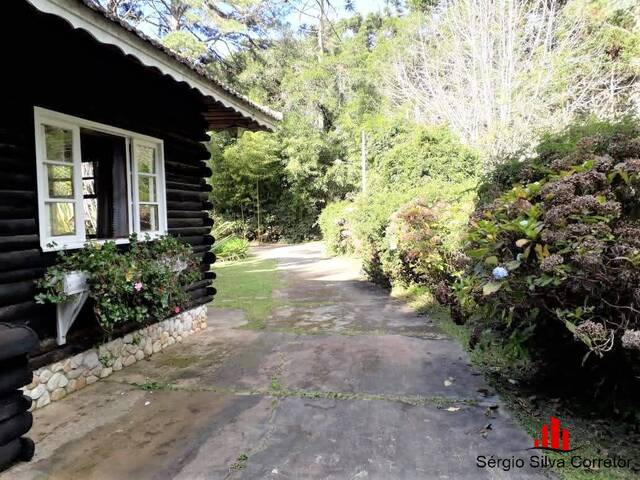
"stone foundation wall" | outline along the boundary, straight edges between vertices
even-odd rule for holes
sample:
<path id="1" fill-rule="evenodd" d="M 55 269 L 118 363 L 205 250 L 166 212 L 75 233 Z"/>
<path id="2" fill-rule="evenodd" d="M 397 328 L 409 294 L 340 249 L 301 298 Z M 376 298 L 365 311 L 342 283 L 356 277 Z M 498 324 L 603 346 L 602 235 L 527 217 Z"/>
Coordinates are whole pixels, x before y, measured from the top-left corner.
<path id="1" fill-rule="evenodd" d="M 34 372 L 32 383 L 22 390 L 34 400 L 34 409 L 41 408 L 91 384 L 141 360 L 148 357 L 177 342 L 181 342 L 184 337 L 207 327 L 207 306 L 201 306 L 194 309 L 183 312 L 172 318 L 147 327 L 61 361 L 41 368 Z"/>

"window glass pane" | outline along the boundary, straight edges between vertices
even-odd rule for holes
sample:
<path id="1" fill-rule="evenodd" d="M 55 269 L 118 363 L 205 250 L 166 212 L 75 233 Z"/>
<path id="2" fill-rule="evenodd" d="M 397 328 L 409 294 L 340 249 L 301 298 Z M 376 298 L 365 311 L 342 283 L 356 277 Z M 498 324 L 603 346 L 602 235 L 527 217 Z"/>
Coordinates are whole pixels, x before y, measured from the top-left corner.
<path id="1" fill-rule="evenodd" d="M 140 219 L 140 229 L 142 232 L 149 231 L 155 231 L 159 230 L 158 223 L 158 207 L 155 205 L 140 205 L 139 209 Z"/>
<path id="2" fill-rule="evenodd" d="M 137 164 L 138 172 L 141 173 L 155 173 L 155 148 L 147 146 L 142 145 L 138 145 L 135 151 L 135 155 Z"/>
<path id="3" fill-rule="evenodd" d="M 73 185 L 73 166 L 47 165 L 48 189 L 50 198 L 73 198 L 74 194 Z"/>
<path id="4" fill-rule="evenodd" d="M 95 182 L 92 178 L 88 180 L 83 180 L 83 195 L 94 195 L 96 194 L 95 189 Z"/>
<path id="5" fill-rule="evenodd" d="M 156 202 L 156 178 L 147 176 L 138 176 L 139 192 L 139 201 L 144 202 Z"/>
<path id="6" fill-rule="evenodd" d="M 83 200 L 84 206 L 85 230 L 87 236 L 96 236 L 97 231 L 98 215 L 98 210 L 97 199 L 93 198 L 86 198 Z"/>
<path id="7" fill-rule="evenodd" d="M 89 177 L 94 177 L 94 165 L 92 161 L 83 161 L 81 165 L 82 171 L 82 175 L 84 178 Z"/>
<path id="8" fill-rule="evenodd" d="M 48 204 L 49 222 L 49 236 L 58 236 L 75 235 L 75 216 L 74 203 L 70 202 L 57 202 Z"/>
<path id="9" fill-rule="evenodd" d="M 48 160 L 55 161 L 72 162 L 72 131 L 67 129 L 45 125 L 46 156 Z"/>

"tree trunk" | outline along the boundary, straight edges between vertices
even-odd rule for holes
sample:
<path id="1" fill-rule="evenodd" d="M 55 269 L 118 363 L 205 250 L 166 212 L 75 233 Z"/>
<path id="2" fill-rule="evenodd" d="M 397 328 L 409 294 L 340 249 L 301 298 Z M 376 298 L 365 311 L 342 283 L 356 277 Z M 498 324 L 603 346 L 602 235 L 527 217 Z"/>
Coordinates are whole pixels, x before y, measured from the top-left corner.
<path id="1" fill-rule="evenodd" d="M 320 59 L 324 55 L 325 49 L 325 0 L 318 0 L 318 4 L 320 11 L 319 21 L 318 28 L 318 58 Z"/>

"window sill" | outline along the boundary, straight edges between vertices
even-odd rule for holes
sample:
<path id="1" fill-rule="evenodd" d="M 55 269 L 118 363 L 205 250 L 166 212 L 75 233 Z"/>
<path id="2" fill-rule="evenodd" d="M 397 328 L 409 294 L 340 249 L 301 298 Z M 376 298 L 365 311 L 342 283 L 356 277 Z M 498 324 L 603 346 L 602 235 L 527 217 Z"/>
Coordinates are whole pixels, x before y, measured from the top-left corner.
<path id="1" fill-rule="evenodd" d="M 84 248 L 88 243 L 99 244 L 101 245 L 107 242 L 114 242 L 118 245 L 123 244 L 129 244 L 130 242 L 128 238 L 122 238 L 118 239 L 112 239 L 90 240 L 80 241 L 74 240 L 66 242 L 59 240 L 50 240 L 41 246 L 43 252 L 53 252 L 67 250 L 76 250 Z M 166 232 L 147 232 L 143 233 L 138 233 L 138 239 L 142 242 L 149 240 L 155 240 L 166 234 Z M 50 245 L 53 241 L 57 243 L 54 246 Z"/>

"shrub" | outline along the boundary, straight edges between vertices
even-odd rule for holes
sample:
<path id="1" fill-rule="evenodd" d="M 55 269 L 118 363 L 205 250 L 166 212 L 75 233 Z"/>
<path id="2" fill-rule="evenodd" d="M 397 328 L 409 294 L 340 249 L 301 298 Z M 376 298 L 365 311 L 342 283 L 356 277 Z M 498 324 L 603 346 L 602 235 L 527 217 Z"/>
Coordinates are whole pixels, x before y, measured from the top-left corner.
<path id="1" fill-rule="evenodd" d="M 213 250 L 217 258 L 224 260 L 237 260 L 245 258 L 248 254 L 249 250 L 249 243 L 245 238 L 249 230 L 247 223 L 239 220 L 225 220 L 217 216 L 214 220 L 214 226 L 212 230 L 212 234 L 215 240 Z"/>
<path id="2" fill-rule="evenodd" d="M 453 274 L 460 269 L 460 252 L 462 236 L 472 210 L 475 181 L 454 184 L 446 182 L 433 181 L 420 188 L 407 192 L 401 204 L 395 207 L 384 223 L 383 237 L 372 244 L 379 256 L 381 273 L 389 285 L 402 285 L 407 286 L 413 283 L 427 286 L 431 289 L 451 279 Z"/>
<path id="3" fill-rule="evenodd" d="M 212 234 L 215 240 L 219 241 L 226 237 L 233 235 L 242 238 L 252 239 L 251 234 L 253 233 L 253 229 L 247 220 L 243 220 L 239 219 L 231 220 L 226 219 L 218 215 L 214 215 L 213 218 L 214 222 L 214 226 L 212 229 Z"/>
<path id="4" fill-rule="evenodd" d="M 623 349 L 634 356 L 640 351 L 636 334 L 640 328 L 640 132 L 625 122 L 611 125 L 599 123 L 573 127 L 559 135 L 544 137 L 536 158 L 521 165 L 514 177 L 528 180 L 509 189 L 491 202 L 479 206 L 470 223 L 465 252 L 470 260 L 466 275 L 456 283 L 457 307 L 482 331 L 513 345 L 515 350 L 541 360 L 549 349 L 565 349 L 573 339 L 583 344 L 587 351 L 601 357 Z"/>
<path id="5" fill-rule="evenodd" d="M 227 261 L 233 261 L 243 259 L 247 257 L 249 250 L 249 242 L 245 239 L 234 236 L 228 236 L 214 245 L 214 252 L 219 259 Z"/>
<path id="6" fill-rule="evenodd" d="M 319 219 L 320 228 L 329 251 L 333 253 L 355 253 L 362 259 L 365 272 L 371 281 L 386 287 L 416 283 L 434 287 L 450 279 L 460 267 L 459 256 L 462 234 L 473 207 L 473 201 L 480 161 L 476 153 L 459 143 L 446 128 L 438 127 L 427 127 L 396 119 L 377 119 L 368 140 L 371 165 L 368 180 L 369 187 L 367 195 L 359 195 L 352 201 L 335 202 L 326 207 Z"/>
<path id="7" fill-rule="evenodd" d="M 463 232 L 473 206 L 474 181 L 454 183 L 432 180 L 420 187 L 399 191 L 388 191 L 378 192 L 357 198 L 354 202 L 341 202 L 329 205 L 320 218 L 321 229 L 329 251 L 336 253 L 355 253 L 362 259 L 365 272 L 372 281 L 386 287 L 396 284 L 409 284 L 415 281 L 435 286 L 459 266 L 458 253 Z"/>
<path id="8" fill-rule="evenodd" d="M 37 303 L 59 303 L 69 300 L 63 289 L 63 278 L 70 272 L 81 271 L 88 275 L 87 282 L 94 308 L 96 319 L 105 332 L 111 333 L 118 325 L 129 322 L 144 324 L 164 319 L 181 311 L 188 304 L 189 296 L 184 289 L 198 278 L 197 264 L 190 248 L 173 237 L 167 236 L 154 241 L 140 242 L 132 235 L 129 250 L 122 251 L 113 241 L 102 243 L 89 242 L 83 249 L 69 253 L 60 251 L 56 265 L 50 266 L 38 285 L 40 292 L 36 297 Z"/>
<path id="9" fill-rule="evenodd" d="M 432 291 L 441 289 L 443 285 L 453 280 L 453 276 L 462 268 L 462 257 L 460 253 L 463 236 L 473 205 L 475 183 L 471 180 L 464 183 L 454 184 L 435 182 L 415 193 L 415 198 L 404 204 L 392 214 L 385 235 L 385 254 L 382 258 L 383 269 L 393 284 L 408 285 L 412 283 L 428 286 Z"/>
<path id="10" fill-rule="evenodd" d="M 334 254 L 349 254 L 354 252 L 354 247 L 352 241 L 352 234 L 349 228 L 349 215 L 353 210 L 352 203 L 347 201 L 340 201 L 328 205 L 322 212 L 318 221 L 325 244 L 329 253 Z"/>
<path id="11" fill-rule="evenodd" d="M 592 143 L 591 148 L 594 154 L 601 155 L 607 154 L 610 146 L 619 136 L 632 137 L 637 133 L 637 127 L 633 118 L 624 119 L 618 122 L 609 122 L 591 118 L 569 126 L 559 134 L 552 134 L 548 133 L 542 136 L 536 148 L 533 157 L 521 152 L 499 162 L 497 166 L 482 178 L 478 187 L 478 204 L 483 205 L 492 201 L 515 184 L 526 184 L 545 178 L 552 163 L 560 157 L 574 155 L 580 149 L 580 144 L 588 138 Z"/>
<path id="12" fill-rule="evenodd" d="M 374 146 L 381 150 L 375 156 L 369 183 L 371 191 L 394 189 L 406 190 L 423 186 L 427 180 L 436 180 L 448 182 L 466 181 L 470 178 L 477 178 L 481 163 L 477 154 L 472 150 L 462 145 L 446 128 L 406 124 L 381 132 L 375 137 Z"/>
<path id="13" fill-rule="evenodd" d="M 446 241 L 446 223 L 442 221 L 445 214 L 446 205 L 440 203 L 432 204 L 421 198 L 410 201 L 392 214 L 386 232 L 385 239 L 388 247 L 384 252 L 382 259 L 382 268 L 388 278 L 394 283 L 410 284 L 414 283 L 434 287 L 444 281 L 448 280 L 457 263 L 456 259 L 458 255 L 456 250 L 447 248 Z"/>

